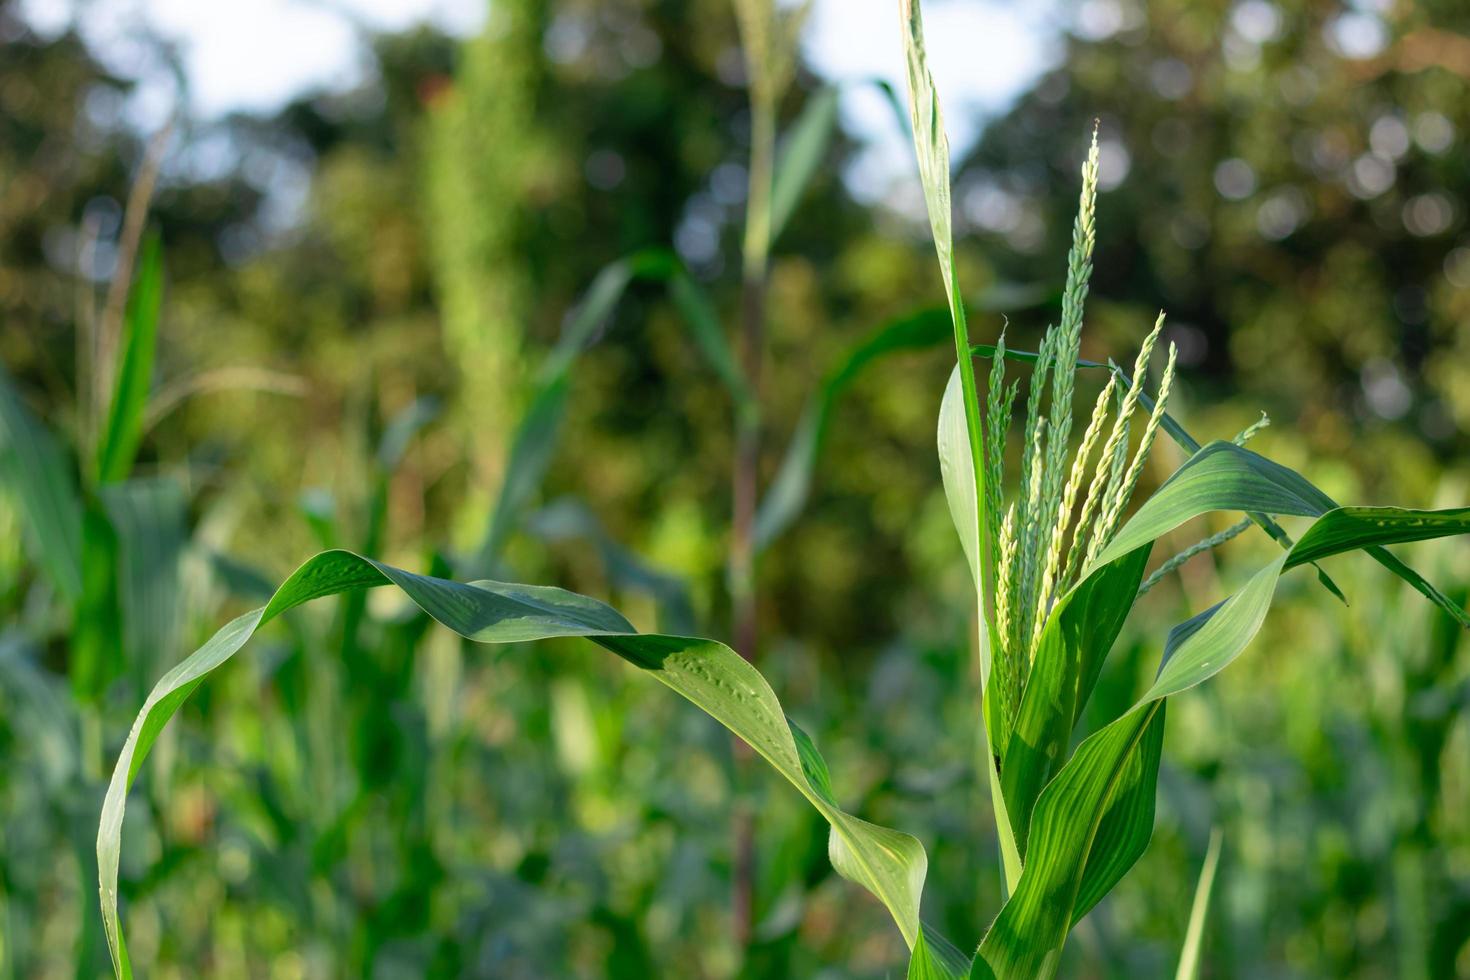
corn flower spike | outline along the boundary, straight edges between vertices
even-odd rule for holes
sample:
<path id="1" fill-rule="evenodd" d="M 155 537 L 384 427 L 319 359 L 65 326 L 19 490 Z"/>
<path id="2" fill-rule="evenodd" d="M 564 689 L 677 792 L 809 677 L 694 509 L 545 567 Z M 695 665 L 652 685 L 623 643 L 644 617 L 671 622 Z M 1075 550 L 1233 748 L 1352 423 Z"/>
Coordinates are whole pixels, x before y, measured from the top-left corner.
<path id="1" fill-rule="evenodd" d="M 1100 532 L 1098 538 L 1105 543 L 1115 531 L 1123 510 L 1133 493 L 1144 463 L 1150 451 L 1171 390 L 1175 372 L 1177 353 L 1176 347 L 1171 342 L 1166 366 L 1157 398 L 1138 447 L 1124 477 L 1111 501 L 1105 516 L 1099 523 Z M 1141 386 L 1141 378 L 1135 383 Z"/>
<path id="2" fill-rule="evenodd" d="M 1013 722 L 1015 705 L 1019 703 L 1019 689 L 1016 648 L 1012 641 L 1015 607 L 1013 580 L 1016 553 L 1015 504 L 1006 509 L 998 540 L 998 572 L 996 578 L 996 630 L 1000 640 L 1000 649 L 993 651 L 993 670 L 1000 686 L 1000 702 L 1002 706 L 1002 731 L 1010 731 Z"/>
<path id="3" fill-rule="evenodd" d="M 1060 508 L 1073 416 L 1076 364 L 1080 351 L 1085 302 L 1089 289 L 1095 238 L 1095 208 L 1097 189 L 1099 150 L 1095 128 L 1087 157 L 1082 167 L 1082 185 L 1068 258 L 1068 268 L 1059 326 L 1054 339 L 1046 470 L 1040 511 L 1033 517 L 1038 542 L 1045 544 L 1054 536 L 1054 527 L 1062 520 Z M 1042 585 L 1037 598 L 1046 601 L 1048 586 Z"/>
<path id="4" fill-rule="evenodd" d="M 1043 604 L 1038 622 L 1033 631 L 1033 648 L 1038 640 L 1055 596 L 1063 590 L 1056 585 L 1062 572 L 1061 562 L 1064 542 L 1082 482 L 1086 475 L 1090 458 L 1108 415 L 1108 411 L 1116 386 L 1116 376 L 1111 376 L 1096 401 L 1090 419 L 1075 457 L 1060 501 L 1047 552 L 1040 593 Z"/>
<path id="5" fill-rule="evenodd" d="M 1089 564 L 1106 543 L 1106 516 L 1112 512 L 1115 499 L 1122 488 L 1128 460 L 1127 451 L 1132 415 L 1137 405 L 1151 356 L 1164 322 L 1164 314 L 1160 312 L 1153 329 L 1145 338 L 1135 361 L 1130 383 L 1122 398 L 1117 417 L 1100 461 L 1098 477 L 1103 478 L 1102 467 L 1107 463 L 1107 473 L 1100 489 L 1101 493 L 1098 503 L 1098 519 L 1090 529 L 1085 548 L 1082 553 L 1083 565 Z M 1079 534 L 1085 529 L 1079 524 Z"/>
<path id="6" fill-rule="evenodd" d="M 1234 444 L 1238 446 L 1243 446 L 1261 430 L 1271 425 L 1270 420 L 1266 413 L 1262 412 L 1260 419 L 1248 426 L 1236 435 L 1233 440 Z"/>
<path id="7" fill-rule="evenodd" d="M 986 518 L 989 532 L 990 560 L 996 575 L 1000 574 L 1001 562 L 998 545 L 1004 504 L 1003 497 L 1004 459 L 1013 403 L 1019 386 L 1014 380 L 1007 389 L 1004 383 L 1005 334 L 1003 329 L 997 343 L 989 378 L 985 416 Z"/>
<path id="8" fill-rule="evenodd" d="M 1018 602 L 1018 613 L 1015 620 L 1016 651 L 1025 651 L 1025 662 L 1029 665 L 1033 654 L 1029 642 L 1033 625 L 1038 616 L 1038 608 L 1041 567 L 1044 557 L 1039 531 L 1042 521 L 1044 462 L 1047 433 L 1047 419 L 1039 418 L 1030 452 L 1034 463 L 1029 472 L 1029 485 L 1021 487 L 1024 513 L 1029 523 L 1018 525 L 1019 576 L 1014 584 Z"/>
<path id="9" fill-rule="evenodd" d="M 1199 541 L 1175 555 L 1158 567 L 1141 585 L 1137 594 L 1140 597 L 1149 591 L 1166 576 L 1200 553 L 1210 550 L 1227 542 L 1251 527 L 1253 523 L 1251 519 L 1246 518 L 1223 531 Z"/>

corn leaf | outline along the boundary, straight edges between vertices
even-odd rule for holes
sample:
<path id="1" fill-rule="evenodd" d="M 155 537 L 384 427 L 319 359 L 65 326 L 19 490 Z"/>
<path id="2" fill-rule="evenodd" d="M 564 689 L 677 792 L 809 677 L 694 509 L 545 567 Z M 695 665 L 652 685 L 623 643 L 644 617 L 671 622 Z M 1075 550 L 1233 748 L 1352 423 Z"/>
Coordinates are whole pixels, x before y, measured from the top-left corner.
<path id="1" fill-rule="evenodd" d="M 871 363 L 892 353 L 928 349 L 949 339 L 952 329 L 948 313 L 940 310 L 925 310 L 890 322 L 850 350 L 838 366 L 826 376 L 804 410 L 774 479 L 761 500 L 756 516 L 755 535 L 758 549 L 767 546 L 795 520 L 809 497 L 818 460 L 833 411 L 840 396 Z"/>
<path id="2" fill-rule="evenodd" d="M 1001 780 L 1008 810 L 1015 824 L 1018 852 L 1025 858 L 1031 813 L 1042 788 L 1064 761 L 1072 730 L 1109 649 L 1117 637 L 1131 607 L 1148 557 L 1148 549 L 1142 546 L 1083 581 L 1059 601 L 1043 629 L 1015 725 L 1002 755 Z"/>
<path id="3" fill-rule="evenodd" d="M 1212 832 L 1191 908 L 1185 940 L 1176 974 L 1176 980 L 1194 980 L 1198 977 L 1205 926 L 1221 850 L 1222 834 L 1218 826 Z"/>
<path id="4" fill-rule="evenodd" d="M 82 504 L 74 473 L 51 431 L 27 408 L 6 372 L 0 366 L 0 486 L 13 498 L 23 519 L 27 543 L 39 568 L 43 570 L 56 592 L 69 602 L 75 602 L 82 594 Z"/>
<path id="5" fill-rule="evenodd" d="M 466 584 L 414 574 L 344 551 L 328 551 L 309 560 L 282 585 L 267 604 L 230 622 L 193 654 L 164 675 L 147 698 L 121 750 L 105 796 L 97 840 L 100 894 L 104 927 L 118 977 L 131 977 L 132 970 L 118 916 L 118 882 L 122 825 L 129 788 L 164 726 L 208 675 L 231 658 L 261 626 L 290 609 L 318 598 L 392 583 L 428 614 L 466 639 L 484 643 L 517 643 L 553 637 L 584 637 L 640 668 L 688 699 L 741 738 L 797 788 L 831 825 L 830 855 L 837 872 L 869 889 L 887 908 L 910 947 L 920 939 L 919 901 L 928 862 L 918 839 L 850 816 L 836 804 L 826 766 L 809 739 L 786 720 L 775 694 L 756 669 L 727 646 L 711 640 L 637 632 L 617 611 L 593 599 L 555 588 L 483 581 Z"/>
<path id="6" fill-rule="evenodd" d="M 926 924 L 921 927 L 919 936 L 913 947 L 906 975 L 907 980 L 966 980 L 972 976 L 972 957 L 962 952 Z"/>
<path id="7" fill-rule="evenodd" d="M 98 447 L 97 471 L 99 483 L 115 482 L 126 478 L 131 470 L 142 438 L 144 421 L 153 375 L 162 289 L 161 245 L 158 233 L 151 233 L 144 242 L 137 278 L 129 292 L 119 353 L 119 363 L 113 374 L 114 381 L 109 409 Z"/>
<path id="8" fill-rule="evenodd" d="M 667 249 L 652 248 L 629 255 L 602 268 L 569 319 L 559 339 L 541 367 L 535 387 L 515 431 L 505 467 L 506 477 L 498 493 L 484 537 L 466 569 L 474 574 L 493 571 L 509 534 L 520 524 L 553 459 L 570 386 L 571 372 L 579 356 L 595 343 L 631 282 L 638 280 L 664 283 L 697 348 L 728 390 L 741 413 L 755 412 L 755 401 L 729 347 L 712 304 L 675 255 Z"/>
<path id="9" fill-rule="evenodd" d="M 774 242 L 780 235 L 806 188 L 822 164 L 836 126 L 839 93 L 836 87 L 827 86 L 808 98 L 802 111 L 787 133 L 775 165 L 770 204 L 770 241 Z"/>
<path id="10" fill-rule="evenodd" d="M 992 665 L 993 627 L 986 613 L 983 586 L 983 572 L 980 485 L 975 476 L 975 465 L 965 417 L 962 372 L 958 365 L 951 373 L 940 407 L 937 438 L 942 481 L 948 506 L 975 584 L 978 631 L 977 646 L 983 697 L 991 697 L 992 687 L 988 682 Z M 1021 859 L 1014 835 L 1014 821 L 1008 812 L 996 754 L 999 745 L 998 712 L 986 707 L 982 727 L 984 738 L 983 765 L 986 770 L 997 835 L 1008 887 L 1020 878 Z"/>
<path id="11" fill-rule="evenodd" d="M 114 530 L 117 539 L 116 572 L 124 662 L 138 672 L 140 686 L 175 659 L 181 612 L 180 563 L 187 540 L 187 502 L 181 486 L 170 478 L 129 480 L 99 488 L 101 503 Z"/>

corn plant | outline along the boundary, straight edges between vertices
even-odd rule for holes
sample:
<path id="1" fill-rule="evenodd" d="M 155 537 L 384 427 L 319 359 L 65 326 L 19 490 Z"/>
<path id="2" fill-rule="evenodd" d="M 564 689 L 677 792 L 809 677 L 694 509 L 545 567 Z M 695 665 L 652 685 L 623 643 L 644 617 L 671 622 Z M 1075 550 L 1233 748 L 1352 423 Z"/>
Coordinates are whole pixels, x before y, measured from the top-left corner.
<path id="1" fill-rule="evenodd" d="M 749 659 L 718 640 L 640 631 L 599 600 L 552 587 L 485 580 L 462 582 L 409 572 L 352 552 L 330 549 L 306 561 L 261 607 L 239 616 L 161 678 L 146 699 L 122 748 L 102 806 L 97 848 L 103 924 L 116 972 L 126 978 L 133 972 L 118 914 L 118 871 L 128 790 L 167 722 L 194 691 L 266 624 L 310 600 L 387 585 L 398 589 L 438 622 L 469 641 L 500 644 L 580 636 L 672 688 L 734 733 L 794 787 L 830 825 L 829 859 L 840 875 L 862 886 L 886 907 L 910 952 L 910 978 L 1026 978 L 1054 975 L 1071 928 L 1117 884 L 1143 852 L 1151 835 L 1167 698 L 1211 678 L 1238 657 L 1260 628 L 1283 573 L 1352 550 L 1363 550 L 1460 622 L 1470 626 L 1466 612 L 1385 549 L 1385 545 L 1470 533 L 1470 508 L 1439 510 L 1338 506 L 1304 477 L 1245 448 L 1252 431 L 1201 446 L 1167 410 L 1177 368 L 1171 346 L 1155 394 L 1144 390 L 1162 335 L 1162 316 L 1147 334 L 1130 371 L 1078 357 L 1092 258 L 1098 163 L 1095 141 L 1082 170 L 1082 191 L 1059 316 L 1034 354 L 971 341 L 954 265 L 946 136 L 924 52 L 918 3 L 900 0 L 908 63 L 912 124 L 926 204 L 947 297 L 957 361 L 939 405 L 938 446 L 943 486 L 974 584 L 986 772 L 1008 898 L 968 955 L 925 924 L 920 914 L 928 857 L 917 837 L 866 821 L 841 806 L 840 789 L 813 741 L 786 717 L 776 694 Z M 1282 549 L 1235 592 L 1171 630 L 1153 684 L 1134 705 L 1070 746 L 1108 652 L 1140 593 L 1190 556 L 1253 528 L 1263 530 Z M 1241 522 L 1159 566 L 1144 580 L 1155 539 L 1211 511 L 1241 513 Z M 1162 432 L 1190 456 L 1156 492 L 1127 515 L 1146 460 Z M 1218 847 L 1211 847 L 1181 960 L 1181 977 L 1194 974 Z M 1020 420 L 1020 476 L 1007 494 L 1006 451 L 1022 385 L 1007 379 L 1008 365 L 1031 365 Z M 1079 378 L 1105 377 L 1073 445 L 1073 404 Z M 1278 516 L 1310 521 L 1297 538 L 1289 537 Z M 984 399 L 974 363 L 990 361 Z M 1342 594 L 1319 567 L 1319 581 Z"/>

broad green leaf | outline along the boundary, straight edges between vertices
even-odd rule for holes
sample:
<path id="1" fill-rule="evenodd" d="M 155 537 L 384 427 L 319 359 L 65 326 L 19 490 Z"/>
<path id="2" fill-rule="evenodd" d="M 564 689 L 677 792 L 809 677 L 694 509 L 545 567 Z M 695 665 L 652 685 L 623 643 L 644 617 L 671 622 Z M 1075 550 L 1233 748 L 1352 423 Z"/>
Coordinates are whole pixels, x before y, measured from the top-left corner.
<path id="1" fill-rule="evenodd" d="M 1100 553 L 1090 568 L 1097 568 L 1130 551 L 1144 545 L 1193 518 L 1215 511 L 1258 511 L 1270 514 L 1315 517 L 1330 509 L 1314 498 L 1313 489 L 1299 474 L 1231 442 L 1216 441 L 1196 452 L 1146 501 Z"/>
<path id="2" fill-rule="evenodd" d="M 822 164 L 836 126 L 839 90 L 828 85 L 809 97 L 801 113 L 788 131 L 776 162 L 771 193 L 769 238 L 772 243 L 778 239 L 807 186 Z"/>
<path id="3" fill-rule="evenodd" d="M 130 472 L 142 438 L 144 417 L 152 381 L 162 290 L 161 244 L 156 232 L 145 239 L 140 258 L 138 275 L 129 292 L 119 349 L 119 363 L 114 371 L 110 405 L 98 447 L 97 471 L 99 483 L 115 482 L 126 478 Z"/>
<path id="4" fill-rule="evenodd" d="M 1195 980 L 1198 976 L 1205 925 L 1208 915 L 1213 887 L 1221 850 L 1222 834 L 1218 827 L 1212 830 L 1206 855 L 1193 899 L 1185 940 L 1176 974 L 1176 980 Z"/>
<path id="5" fill-rule="evenodd" d="M 0 487 L 14 499 L 26 530 L 26 539 L 39 568 L 43 570 L 57 592 L 68 602 L 75 602 L 82 594 L 82 506 L 75 476 L 54 436 L 24 403 L 8 375 L 0 365 Z"/>
<path id="6" fill-rule="evenodd" d="M 681 694 L 742 739 L 798 789 L 832 826 L 830 854 L 838 872 L 868 889 L 886 906 L 910 948 L 919 940 L 919 898 L 928 864 L 923 849 L 916 838 L 860 820 L 835 804 L 826 767 L 808 738 L 788 723 L 774 693 L 756 669 L 723 643 L 703 639 L 637 632 L 619 613 L 599 601 L 555 588 L 484 581 L 465 584 L 410 573 L 348 552 L 331 550 L 310 559 L 287 580 L 265 606 L 236 618 L 157 683 L 145 702 L 121 750 L 104 800 L 97 841 L 100 894 L 104 926 L 117 975 L 131 978 L 132 970 L 118 915 L 118 880 L 122 824 L 129 787 L 166 723 L 210 673 L 230 659 L 262 625 L 290 609 L 313 599 L 388 584 L 396 586 L 429 615 L 464 638 L 483 643 L 514 643 L 554 637 L 583 637 L 614 653 Z"/>
<path id="7" fill-rule="evenodd" d="M 1465 533 L 1470 526 L 1470 508 L 1442 510 L 1414 510 L 1390 507 L 1340 507 L 1329 512 L 1306 532 L 1292 550 L 1287 568 L 1335 555 L 1346 549 L 1364 548 L 1373 545 L 1424 540 Z"/>
<path id="8" fill-rule="evenodd" d="M 804 409 L 775 478 L 761 500 L 756 516 L 755 535 L 757 548 L 764 548 L 793 522 L 808 499 L 817 463 L 837 400 L 869 364 L 891 353 L 927 349 L 948 339 L 952 330 L 948 314 L 939 310 L 925 310 L 889 323 L 854 347 L 837 367 L 827 375 Z"/>

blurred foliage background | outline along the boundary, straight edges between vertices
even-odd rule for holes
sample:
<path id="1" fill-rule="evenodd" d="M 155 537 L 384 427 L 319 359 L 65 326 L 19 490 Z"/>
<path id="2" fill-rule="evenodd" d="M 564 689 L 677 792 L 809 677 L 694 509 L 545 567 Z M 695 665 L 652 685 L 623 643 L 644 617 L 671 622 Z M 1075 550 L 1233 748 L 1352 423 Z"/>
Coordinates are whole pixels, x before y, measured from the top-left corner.
<path id="1" fill-rule="evenodd" d="M 442 575 L 483 541 L 541 362 L 599 269 L 639 248 L 672 245 L 735 329 L 750 120 L 733 13 L 723 0 L 495 0 L 485 30 L 465 40 L 428 27 L 371 37 L 372 80 L 351 91 L 304 95 L 275 113 L 175 121 L 148 216 L 166 268 L 154 386 L 157 405 L 126 483 L 98 484 L 86 512 L 112 528 L 115 624 L 47 580 L 17 494 L 0 498 L 0 977 L 105 974 L 92 850 L 103 775 L 153 679 L 320 546 L 342 545 Z M 468 646 L 377 594 L 294 613 L 184 708 L 134 794 L 121 879 L 134 959 L 152 976 L 897 976 L 903 945 L 879 908 L 830 872 L 822 822 L 773 778 L 742 778 L 716 725 L 621 665 L 566 641 L 503 650 Z M 1084 356 L 1128 352 L 1162 306 L 1183 367 L 1176 412 L 1197 435 L 1227 438 L 1266 410 L 1273 422 L 1252 447 L 1304 471 L 1338 500 L 1461 506 L 1470 488 L 1470 13 L 1458 2 L 1091 0 L 1060 6 L 1060 58 L 955 161 L 962 281 L 979 295 L 999 284 L 1059 291 L 1081 156 L 1094 118 L 1103 140 L 1099 238 Z M 1133 977 L 1171 973 L 1210 827 L 1224 828 L 1225 852 L 1206 947 L 1208 977 L 1470 977 L 1470 639 L 1369 563 L 1336 560 L 1347 608 L 1300 575 L 1242 663 L 1171 710 L 1154 845 L 1072 940 L 1063 975 Z M 984 787 L 974 780 L 978 687 L 966 641 L 970 588 L 938 483 L 933 423 L 951 356 L 942 343 L 873 364 L 835 407 L 807 508 L 759 564 L 760 668 L 830 761 L 840 796 L 866 817 L 919 834 L 931 853 L 928 916 L 959 942 L 973 942 L 1001 902 Z M 548 473 L 490 572 L 609 598 L 642 627 L 666 621 L 719 638 L 731 629 L 725 579 L 733 408 L 660 285 L 635 283 L 578 364 Z M 0 362 L 24 405 L 66 446 L 85 447 L 91 409 L 80 325 L 110 313 L 128 193 L 148 166 L 150 138 L 118 121 L 129 89 L 74 32 L 42 36 L 0 1 Z M 860 140 L 839 130 L 772 256 L 762 417 L 767 486 L 810 396 L 847 350 L 889 320 L 933 307 L 941 297 L 913 180 L 874 198 L 843 180 Z M 1218 599 L 1254 546 L 1248 536 L 1159 586 L 1119 640 L 1096 700 L 1098 713 L 1125 705 L 1154 667 L 1167 627 Z M 732 801 L 757 813 L 755 930 L 748 946 L 731 940 Z M 1419 567 L 1466 602 L 1470 553 L 1453 542 L 1414 548 Z M 1009 309 L 1011 344 L 1028 347 L 1055 311 L 1050 299 Z M 779 110 L 787 125 L 825 84 L 802 65 Z M 92 647 L 111 667 L 89 688 L 76 675 Z M 1155 483 L 1182 460 L 1171 446 L 1154 454 Z M 993 313 L 971 324 L 978 340 L 999 330 Z"/>

